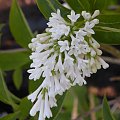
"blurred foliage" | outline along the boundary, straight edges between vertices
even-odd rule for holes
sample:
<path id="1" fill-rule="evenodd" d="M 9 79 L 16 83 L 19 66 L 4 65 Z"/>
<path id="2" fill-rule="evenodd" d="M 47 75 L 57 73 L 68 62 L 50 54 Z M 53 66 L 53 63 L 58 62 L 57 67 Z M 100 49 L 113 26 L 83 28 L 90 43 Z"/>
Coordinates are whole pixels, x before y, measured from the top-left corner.
<path id="1" fill-rule="evenodd" d="M 28 119 L 32 120 L 36 120 L 37 114 L 36 116 L 31 118 L 29 115 L 29 111 L 32 106 L 31 102 L 27 100 L 27 97 L 21 99 L 13 95 L 8 89 L 5 82 L 4 77 L 3 75 L 4 71 L 9 71 L 13 70 L 14 71 L 13 76 L 13 81 L 17 89 L 19 90 L 21 86 L 23 81 L 23 77 L 22 75 L 23 69 L 27 69 L 28 68 L 24 66 L 28 66 L 30 62 L 29 58 L 30 52 L 28 49 L 28 44 L 32 38 L 34 36 L 24 15 L 17 1 L 18 0 L 12 0 L 12 4 L 10 12 L 9 23 L 10 29 L 13 36 L 18 44 L 23 48 L 19 49 L 3 51 L 0 51 L 0 69 L 1 67 L 0 74 L 0 101 L 11 106 L 14 112 L 2 118 L 0 118 L 0 120 L 13 120 L 17 119 L 22 120 Z M 94 10 L 99 9 L 101 10 L 101 15 L 99 16 L 100 24 L 95 27 L 95 32 L 96 32 L 95 36 L 94 36 L 96 40 L 101 43 L 112 44 L 120 44 L 120 15 L 119 13 L 115 11 L 111 11 L 107 9 L 109 5 L 111 5 L 116 4 L 116 0 L 65 0 L 72 9 L 78 13 L 79 13 L 84 10 L 90 11 L 92 14 Z M 71 88 L 67 93 L 66 93 L 62 96 L 57 96 L 58 103 L 58 107 L 52 109 L 53 113 L 53 118 L 50 119 L 53 120 L 70 120 L 72 116 L 72 111 L 74 107 L 74 102 L 76 98 L 78 101 L 78 114 L 79 112 L 81 117 L 85 112 L 90 110 L 90 106 L 89 93 L 87 90 L 87 87 L 77 87 L 79 86 Z M 51 12 L 56 12 L 57 9 L 60 9 L 63 17 L 66 19 L 66 15 L 70 13 L 70 10 L 62 6 L 62 4 L 57 0 L 35 0 L 39 9 L 46 19 L 47 19 L 51 16 Z M 106 98 L 104 98 L 103 104 L 103 108 L 102 110 L 100 109 L 96 114 L 95 113 L 97 120 L 101 119 L 108 120 L 115 120 L 112 115 L 109 107 Z M 29 93 L 33 92 L 41 83 L 43 79 L 41 79 L 36 82 L 32 81 L 29 81 Z M 96 106 L 101 102 L 95 97 L 94 99 L 95 105 Z M 114 117 L 118 120 L 119 120 L 119 114 Z M 85 117 L 84 120 L 90 120 L 90 117 Z M 0 25 L 0 34 L 1 36 L 1 31 L 2 25 Z M 102 111 L 103 109 L 103 114 L 102 116 Z"/>

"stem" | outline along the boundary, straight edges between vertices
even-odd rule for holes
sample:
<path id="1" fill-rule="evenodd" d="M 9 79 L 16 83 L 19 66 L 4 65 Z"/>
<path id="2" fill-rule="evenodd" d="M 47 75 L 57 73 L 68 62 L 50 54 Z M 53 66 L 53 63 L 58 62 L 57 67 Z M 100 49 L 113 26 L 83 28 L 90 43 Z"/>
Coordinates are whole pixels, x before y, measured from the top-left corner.
<path id="1" fill-rule="evenodd" d="M 84 118 L 89 116 L 89 114 L 90 116 L 92 112 L 96 112 L 100 110 L 102 108 L 103 104 L 100 104 L 100 105 L 96 107 L 85 113 L 81 115 L 80 115 L 75 119 L 73 120 L 82 120 Z M 110 106 L 116 103 L 120 102 L 120 96 L 115 99 L 108 102 L 108 103 Z"/>

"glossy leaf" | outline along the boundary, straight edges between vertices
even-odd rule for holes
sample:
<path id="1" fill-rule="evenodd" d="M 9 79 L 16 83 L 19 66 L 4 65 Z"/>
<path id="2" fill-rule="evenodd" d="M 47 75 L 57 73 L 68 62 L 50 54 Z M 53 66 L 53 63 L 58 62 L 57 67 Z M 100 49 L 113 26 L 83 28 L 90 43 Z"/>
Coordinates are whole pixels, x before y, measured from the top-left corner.
<path id="1" fill-rule="evenodd" d="M 5 103 L 11 105 L 15 110 L 16 105 L 11 97 L 10 93 L 9 95 L 9 90 L 8 90 L 3 77 L 2 72 L 0 69 L 0 101 L 4 102 Z"/>
<path id="2" fill-rule="evenodd" d="M 4 51 L 0 51 L 0 67 L 1 69 L 6 71 L 7 70 L 12 70 L 20 67 L 24 65 L 29 62 L 30 62 L 29 58 L 28 54 L 29 55 L 27 51 L 25 50 L 20 49 L 18 50 L 12 50 Z"/>
<path id="3" fill-rule="evenodd" d="M 62 16 L 65 17 L 69 12 L 70 14 L 70 10 L 69 10 L 61 5 L 61 3 L 57 0 L 36 0 L 36 2 L 38 6 L 38 7 L 43 15 L 44 15 L 46 19 L 50 19 L 48 18 L 51 17 L 51 13 L 54 12 L 56 12 L 57 9 L 60 9 Z"/>
<path id="4" fill-rule="evenodd" d="M 23 78 L 21 77 L 23 76 L 22 73 L 22 69 L 21 68 L 17 68 L 14 72 L 13 74 L 13 78 L 14 84 L 18 90 L 20 89 L 22 82 Z"/>
<path id="5" fill-rule="evenodd" d="M 29 93 L 33 92 L 34 91 L 40 86 L 43 81 L 44 78 L 40 78 L 40 79 L 36 81 L 30 80 L 29 81 Z"/>
<path id="6" fill-rule="evenodd" d="M 33 36 L 33 35 L 26 20 L 22 11 L 20 7 L 17 2 L 17 0 L 12 0 L 12 4 L 10 12 L 10 29 L 12 33 L 12 34 L 17 42 L 17 43 L 23 47 L 28 47 L 28 42 L 29 44 L 31 40 Z"/>
<path id="7" fill-rule="evenodd" d="M 72 113 L 71 115 L 72 112 L 73 106 L 74 101 L 74 94 L 71 89 L 67 92 L 67 93 L 63 103 L 63 110 L 61 110 L 61 111 L 57 117 L 56 120 L 70 120 L 71 118 Z M 72 95 L 73 97 L 71 97 Z"/>
<path id="8" fill-rule="evenodd" d="M 98 42 L 106 44 L 115 44 L 113 45 L 118 44 L 120 44 L 120 32 L 117 31 L 120 31 L 118 28 L 118 30 L 114 28 L 109 28 L 109 31 L 107 27 L 107 30 L 104 26 L 103 28 L 105 29 L 95 29 L 95 35 L 93 36 Z"/>
<path id="9" fill-rule="evenodd" d="M 98 16 L 98 18 L 100 22 L 98 25 L 100 26 L 111 27 L 116 28 L 120 28 L 120 14 L 104 14 L 106 15 L 100 14 L 102 15 Z"/>
<path id="10" fill-rule="evenodd" d="M 20 108 L 19 108 L 21 116 L 20 116 L 19 120 L 25 120 L 25 117 L 26 119 L 29 115 L 29 112 L 32 106 L 31 100 L 30 102 L 27 98 L 25 98 L 23 99 L 22 100 L 20 104 Z"/>
<path id="11" fill-rule="evenodd" d="M 66 92 L 61 96 L 57 96 L 57 107 L 52 108 L 52 111 L 53 117 L 48 120 L 58 120 L 56 119 L 58 115 L 59 114 L 63 104 L 64 98 L 65 100 L 66 93 Z"/>
<path id="12" fill-rule="evenodd" d="M 79 101 L 79 106 L 78 109 L 79 107 L 79 112 L 88 111 L 89 107 L 88 98 L 87 88 L 85 86 L 79 87 L 80 86 L 75 86 L 74 88 L 73 86 L 73 91 L 76 96 L 78 97 Z"/>
<path id="13" fill-rule="evenodd" d="M 20 114 L 20 112 L 16 112 L 14 113 L 8 114 L 7 116 L 0 118 L 0 120 L 17 120 L 19 118 Z"/>
<path id="14" fill-rule="evenodd" d="M 103 104 L 103 116 L 104 120 L 115 120 L 114 117 L 113 118 L 111 111 L 110 113 L 110 108 L 107 101 L 106 97 L 104 97 Z"/>
<path id="15" fill-rule="evenodd" d="M 88 0 L 90 4 L 91 8 L 92 11 L 90 12 L 94 12 L 94 10 L 98 10 L 97 9 L 101 11 L 103 10 L 108 6 L 109 0 Z"/>
<path id="16" fill-rule="evenodd" d="M 81 11 L 85 11 L 83 10 L 88 11 L 90 10 L 90 5 L 88 1 L 89 0 L 65 0 L 72 9 L 78 13 L 81 13 Z"/>

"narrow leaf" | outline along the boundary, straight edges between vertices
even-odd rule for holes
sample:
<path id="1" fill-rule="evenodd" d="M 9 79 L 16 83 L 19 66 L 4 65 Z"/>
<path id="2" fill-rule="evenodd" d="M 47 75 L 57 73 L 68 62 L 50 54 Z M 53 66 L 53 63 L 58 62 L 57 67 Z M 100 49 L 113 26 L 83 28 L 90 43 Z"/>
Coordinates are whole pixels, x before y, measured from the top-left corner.
<path id="1" fill-rule="evenodd" d="M 44 78 L 40 78 L 40 79 L 36 81 L 30 80 L 29 81 L 29 93 L 31 93 L 35 91 L 41 84 L 42 83 Z"/>
<path id="2" fill-rule="evenodd" d="M 88 1 L 89 0 L 73 0 L 75 1 L 71 0 L 65 0 L 68 4 L 75 12 L 80 13 L 85 10 L 86 11 L 90 11 L 90 5 Z"/>
<path id="3" fill-rule="evenodd" d="M 10 12 L 10 29 L 14 37 L 18 44 L 22 46 L 23 47 L 28 47 L 28 43 L 30 43 L 31 38 L 32 40 L 33 35 L 26 20 L 22 11 L 20 7 L 17 2 L 17 0 L 12 0 L 12 4 Z"/>
<path id="4" fill-rule="evenodd" d="M 110 44 L 115 45 L 116 44 L 120 44 L 120 33 L 119 32 L 115 32 L 106 30 L 101 29 L 103 30 L 99 29 L 95 29 L 95 35 L 93 36 L 98 42 L 106 44 Z"/>
<path id="5" fill-rule="evenodd" d="M 0 51 L 0 67 L 1 69 L 6 71 L 7 70 L 12 70 L 20 67 L 28 63 L 29 62 L 30 62 L 29 58 L 28 54 L 29 55 L 27 51 L 22 49 L 18 49 L 20 50 L 14 50 L 4 51 Z"/>
<path id="6" fill-rule="evenodd" d="M 20 120 L 24 120 L 29 116 L 29 112 L 32 106 L 32 104 L 27 98 L 23 98 L 20 104 L 20 108 L 19 108 L 21 116 L 20 115 Z"/>
<path id="7" fill-rule="evenodd" d="M 90 4 L 91 8 L 92 11 L 90 12 L 93 12 L 98 9 L 98 10 L 102 11 L 103 10 L 108 6 L 109 2 L 109 0 L 88 0 Z"/>
<path id="8" fill-rule="evenodd" d="M 20 114 L 19 110 L 18 112 L 12 113 L 7 115 L 7 116 L 0 118 L 0 120 L 17 120 L 19 118 Z"/>
<path id="9" fill-rule="evenodd" d="M 66 91 L 62 96 L 58 96 L 57 99 L 57 107 L 53 108 L 52 109 L 53 117 L 48 120 L 58 120 L 56 119 L 58 115 L 59 114 L 63 104 L 64 98 L 65 100 L 66 93 Z"/>
<path id="10" fill-rule="evenodd" d="M 2 72 L 0 69 L 0 101 L 4 102 L 5 103 L 11 105 L 15 110 L 16 105 L 11 97 L 9 93 L 9 90 L 8 90 L 3 77 Z"/>
<path id="11" fill-rule="evenodd" d="M 100 22 L 99 26 L 103 26 L 116 28 L 120 28 L 120 14 L 108 14 L 102 15 L 102 13 L 99 17 L 98 15 L 98 18 Z"/>
<path id="12" fill-rule="evenodd" d="M 110 113 L 110 108 L 107 101 L 106 97 L 104 97 L 103 104 L 103 116 L 104 120 L 115 120 L 114 117 L 113 118 L 111 111 Z"/>
<path id="13" fill-rule="evenodd" d="M 36 2 L 38 6 L 38 7 L 43 15 L 44 15 L 46 19 L 50 19 L 48 18 L 51 17 L 51 13 L 54 12 L 56 12 L 57 9 L 60 9 L 62 16 L 65 17 L 69 12 L 70 14 L 70 10 L 62 6 L 60 2 L 57 0 L 36 0 Z"/>
<path id="14" fill-rule="evenodd" d="M 22 69 L 21 68 L 17 68 L 14 72 L 13 74 L 13 78 L 14 84 L 18 90 L 20 89 L 22 82 L 23 79 L 22 74 Z"/>

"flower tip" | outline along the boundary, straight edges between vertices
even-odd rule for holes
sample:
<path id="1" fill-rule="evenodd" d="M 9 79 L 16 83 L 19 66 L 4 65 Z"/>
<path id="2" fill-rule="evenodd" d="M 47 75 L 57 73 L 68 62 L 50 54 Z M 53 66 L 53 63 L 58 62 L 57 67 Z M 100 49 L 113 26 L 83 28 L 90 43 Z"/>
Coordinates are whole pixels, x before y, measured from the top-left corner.
<path id="1" fill-rule="evenodd" d="M 30 116 L 35 116 L 36 113 L 31 109 L 30 112 Z"/>
<path id="2" fill-rule="evenodd" d="M 106 69 L 109 67 L 109 64 L 105 63 L 107 64 L 104 64 L 103 68 Z"/>
<path id="3" fill-rule="evenodd" d="M 93 18 L 97 17 L 100 13 L 100 10 L 95 10 L 92 16 L 92 18 Z"/>

